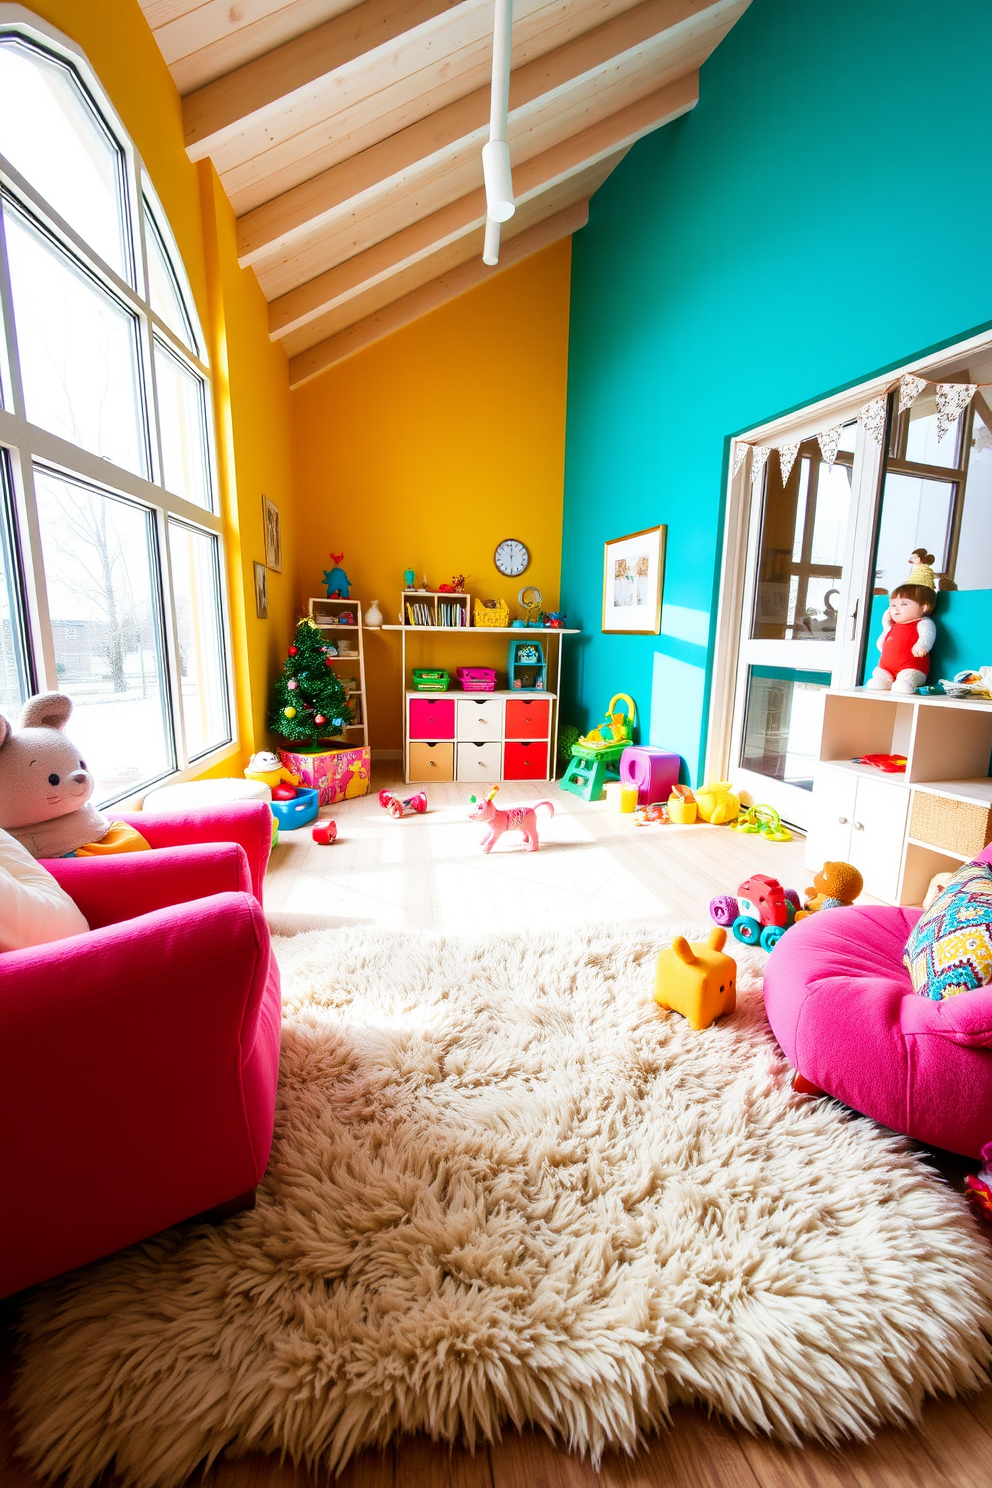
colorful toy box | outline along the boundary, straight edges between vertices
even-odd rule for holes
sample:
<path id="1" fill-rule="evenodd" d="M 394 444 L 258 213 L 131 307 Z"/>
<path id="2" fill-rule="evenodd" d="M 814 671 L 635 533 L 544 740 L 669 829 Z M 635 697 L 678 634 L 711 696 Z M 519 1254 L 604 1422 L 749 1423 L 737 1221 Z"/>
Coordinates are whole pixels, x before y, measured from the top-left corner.
<path id="1" fill-rule="evenodd" d="M 279 757 L 286 768 L 300 777 L 301 785 L 318 790 L 319 805 L 323 806 L 366 794 L 369 788 L 370 768 L 370 750 L 367 746 L 333 750 L 298 751 L 280 750 Z"/>

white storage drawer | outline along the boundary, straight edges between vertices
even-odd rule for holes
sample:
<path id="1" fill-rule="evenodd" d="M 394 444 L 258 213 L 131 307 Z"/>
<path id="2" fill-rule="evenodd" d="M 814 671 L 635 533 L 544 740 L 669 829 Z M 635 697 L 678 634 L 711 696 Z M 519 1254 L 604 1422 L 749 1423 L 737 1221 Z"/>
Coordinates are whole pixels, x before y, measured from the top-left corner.
<path id="1" fill-rule="evenodd" d="M 459 741 L 456 746 L 456 780 L 460 782 L 487 783 L 496 783 L 502 778 L 501 761 L 502 747 L 498 738 L 490 741 Z"/>
<path id="2" fill-rule="evenodd" d="M 498 741 L 502 738 L 503 716 L 503 699 L 489 695 L 476 698 L 460 697 L 456 699 L 456 739 L 476 742 L 488 740 Z"/>
<path id="3" fill-rule="evenodd" d="M 900 874 L 909 803 L 909 788 L 883 776 L 872 777 L 826 764 L 816 770 L 813 795 L 813 817 L 807 839 L 805 862 L 814 871 L 830 860 L 849 861 L 862 872 L 866 893 L 886 902 L 898 904 Z"/>

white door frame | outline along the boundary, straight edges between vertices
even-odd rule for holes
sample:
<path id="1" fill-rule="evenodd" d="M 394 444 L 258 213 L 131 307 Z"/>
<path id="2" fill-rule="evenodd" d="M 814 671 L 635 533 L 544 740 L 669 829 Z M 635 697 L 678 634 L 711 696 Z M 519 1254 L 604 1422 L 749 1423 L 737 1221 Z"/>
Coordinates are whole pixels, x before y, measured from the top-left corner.
<path id="1" fill-rule="evenodd" d="M 705 767 L 706 780 L 727 779 L 735 753 L 734 721 L 743 616 L 749 615 L 754 583 L 748 561 L 751 530 L 761 500 L 752 500 L 749 459 L 745 459 L 735 476 L 728 472 Z M 847 591 L 841 611 L 843 619 L 836 641 L 828 644 L 835 653 L 832 668 L 809 661 L 810 670 L 833 670 L 835 688 L 858 686 L 862 635 L 869 618 L 875 529 L 879 507 L 884 451 L 859 428 L 852 483 L 852 513 L 845 564 Z M 928 372 L 992 345 L 992 333 L 983 332 L 936 353 L 923 356 L 881 377 L 874 377 L 841 394 L 821 399 L 796 413 L 752 427 L 733 438 L 742 442 L 772 445 L 803 439 L 853 418 L 864 405 L 893 385 L 903 373 Z M 821 647 L 818 642 L 783 642 L 790 647 Z M 789 665 L 808 665 L 795 659 Z"/>

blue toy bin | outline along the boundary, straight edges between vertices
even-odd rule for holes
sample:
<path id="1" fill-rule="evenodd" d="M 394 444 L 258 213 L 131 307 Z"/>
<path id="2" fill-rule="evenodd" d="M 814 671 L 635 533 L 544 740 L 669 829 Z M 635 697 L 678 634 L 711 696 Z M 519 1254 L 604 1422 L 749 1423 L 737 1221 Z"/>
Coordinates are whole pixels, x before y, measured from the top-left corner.
<path id="1" fill-rule="evenodd" d="M 305 826 L 319 815 L 319 791 L 315 788 L 302 787 L 297 787 L 297 794 L 294 799 L 286 801 L 270 801 L 270 808 L 280 830 L 291 830 Z"/>

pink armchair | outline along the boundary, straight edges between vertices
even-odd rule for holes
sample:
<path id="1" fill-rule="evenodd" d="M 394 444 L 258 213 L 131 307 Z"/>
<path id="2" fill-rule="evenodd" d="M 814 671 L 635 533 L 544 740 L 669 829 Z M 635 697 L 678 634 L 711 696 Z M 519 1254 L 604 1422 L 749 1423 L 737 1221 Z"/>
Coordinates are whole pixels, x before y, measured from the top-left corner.
<path id="1" fill-rule="evenodd" d="M 228 806 L 211 814 L 214 829 L 248 838 L 255 866 L 240 843 L 223 840 L 105 859 L 59 860 L 47 865 L 87 916 L 91 932 L 40 947 L 0 955 L 0 1138 L 5 1214 L 0 1239 L 0 1295 L 6 1295 L 209 1210 L 249 1206 L 268 1159 L 273 1126 L 280 1032 L 279 978 L 257 894 L 268 851 L 268 807 L 253 804 L 232 823 Z M 185 831 L 174 818 L 140 817 L 134 822 L 157 845 Z M 201 838 L 208 831 L 204 815 L 191 820 Z"/>

